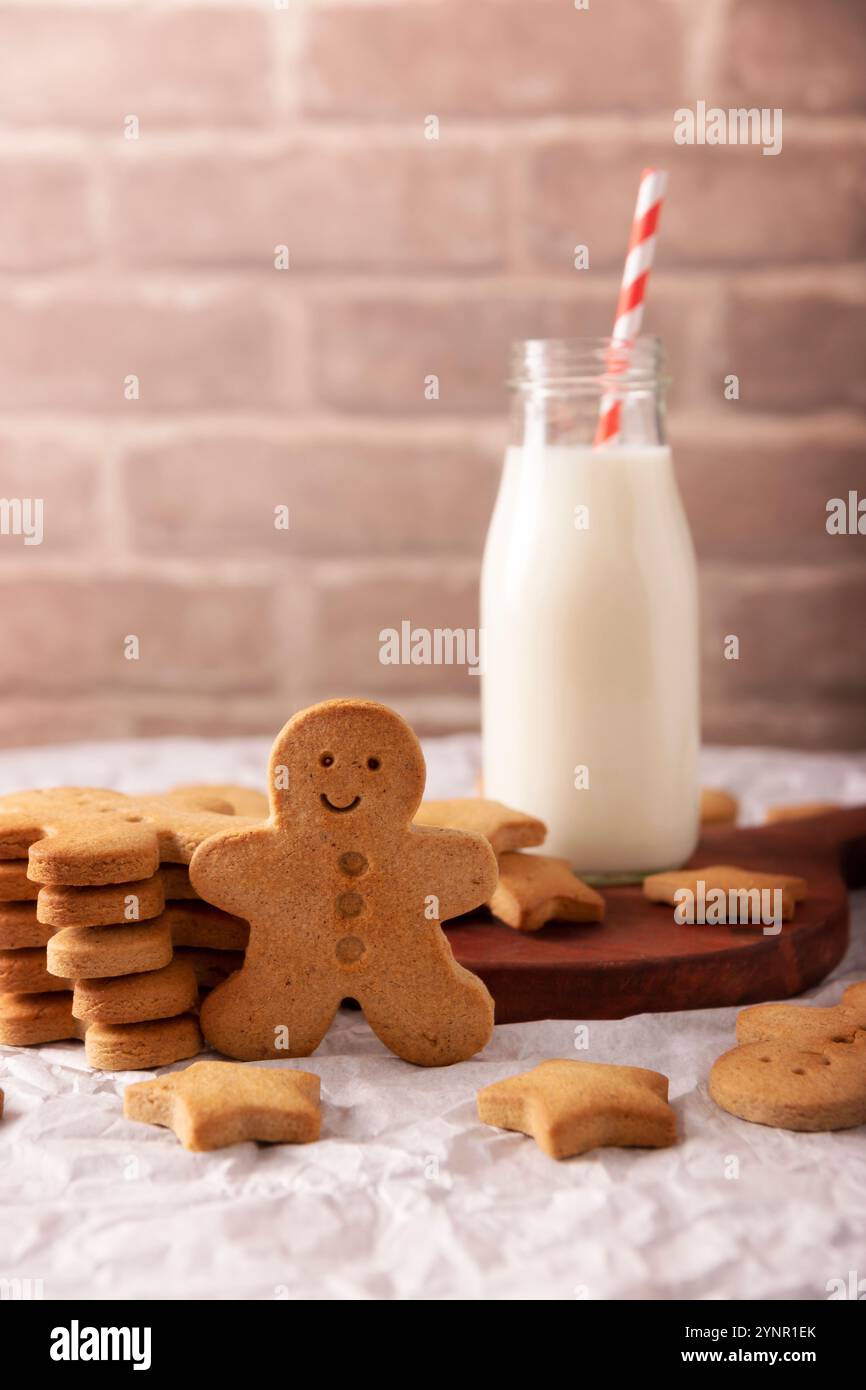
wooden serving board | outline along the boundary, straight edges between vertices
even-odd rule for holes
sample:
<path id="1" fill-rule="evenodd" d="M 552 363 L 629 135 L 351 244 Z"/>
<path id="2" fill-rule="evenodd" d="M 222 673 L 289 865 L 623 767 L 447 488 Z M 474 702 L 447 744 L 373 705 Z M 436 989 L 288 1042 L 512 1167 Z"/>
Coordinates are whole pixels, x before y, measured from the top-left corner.
<path id="1" fill-rule="evenodd" d="M 534 934 L 520 934 L 488 917 L 463 918 L 446 929 L 457 960 L 483 978 L 495 999 L 497 1023 L 553 1018 L 620 1018 L 631 1014 L 746 1004 L 796 995 L 821 980 L 839 962 L 847 947 L 849 924 L 848 890 L 866 885 L 866 806 L 758 828 L 707 827 L 689 865 L 696 867 L 723 864 L 797 874 L 808 879 L 807 897 L 778 935 L 764 935 L 761 928 L 675 924 L 671 907 L 649 903 L 639 886 L 603 889 L 607 907 L 603 924 L 550 924 Z"/>

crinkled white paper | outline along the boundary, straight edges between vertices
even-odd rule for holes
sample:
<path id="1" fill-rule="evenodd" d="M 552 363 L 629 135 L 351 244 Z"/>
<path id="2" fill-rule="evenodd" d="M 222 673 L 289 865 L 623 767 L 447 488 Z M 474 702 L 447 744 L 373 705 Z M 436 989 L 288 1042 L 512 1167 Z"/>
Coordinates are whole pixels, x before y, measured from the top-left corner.
<path id="1" fill-rule="evenodd" d="M 386 1053 L 357 1012 L 343 1011 L 315 1057 L 281 1064 L 314 1071 L 322 1078 L 324 1138 L 310 1147 L 240 1145 L 212 1154 L 190 1154 L 169 1131 L 123 1120 L 121 1098 L 125 1085 L 150 1073 L 104 1074 L 88 1070 L 80 1043 L 0 1051 L 0 1084 L 6 1092 L 6 1116 L 0 1123 L 0 1280 L 23 1281 L 0 1287 L 57 1298 L 283 1299 L 607 1299 L 612 1298 L 825 1299 L 829 1281 L 866 1278 L 866 1130 L 801 1136 L 743 1123 L 717 1109 L 708 1097 L 705 1080 L 713 1059 L 734 1043 L 734 1008 L 589 1023 L 589 1051 L 575 1051 L 575 1020 L 501 1026 L 482 1057 L 451 1069 L 417 1070 Z M 650 1066 L 668 1074 L 682 1142 L 667 1151 L 604 1150 L 557 1165 L 529 1139 L 479 1125 L 474 1100 L 478 1088 L 555 1055 Z M 151 791 L 178 781 L 262 781 L 267 740 L 172 740 L 19 751 L 0 756 L 0 789 L 75 782 Z M 749 750 L 708 750 L 703 780 L 739 792 L 750 821 L 770 802 L 823 797 L 866 802 L 866 758 Z M 428 742 L 431 796 L 470 792 L 478 756 L 473 738 Z M 818 1002 L 836 1003 L 844 983 L 866 977 L 866 900 L 855 900 L 852 948 L 835 977 L 812 994 Z"/>

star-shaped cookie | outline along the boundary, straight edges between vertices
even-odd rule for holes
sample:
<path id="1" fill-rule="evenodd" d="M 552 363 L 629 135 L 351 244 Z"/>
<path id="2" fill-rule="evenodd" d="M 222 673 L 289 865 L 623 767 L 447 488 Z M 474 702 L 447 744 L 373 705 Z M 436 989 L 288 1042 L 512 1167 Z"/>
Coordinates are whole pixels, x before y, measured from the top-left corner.
<path id="1" fill-rule="evenodd" d="M 694 897 L 698 897 L 698 883 L 703 882 L 705 893 L 721 890 L 724 894 L 781 889 L 782 917 L 786 922 L 793 918 L 797 904 L 805 898 L 807 890 L 806 880 L 796 875 L 770 873 L 728 865 L 714 865 L 697 868 L 686 868 L 649 875 L 643 880 L 643 892 L 650 901 L 676 906 L 678 890 L 688 890 Z"/>
<path id="2" fill-rule="evenodd" d="M 499 881 L 488 903 L 493 914 L 509 926 L 520 932 L 535 932 L 552 920 L 572 922 L 598 922 L 603 921 L 605 906 L 602 896 L 574 875 L 567 860 L 548 856 L 513 852 L 502 854 L 499 859 Z"/>
<path id="3" fill-rule="evenodd" d="M 318 1139 L 320 1130 L 320 1083 L 318 1075 L 298 1070 L 255 1067 L 235 1063 L 205 1061 L 192 1064 L 183 1071 L 128 1086 L 124 1093 L 124 1115 L 128 1118 L 171 1128 L 189 1150 L 206 1151 L 249 1140 L 277 1143 L 306 1143 Z"/>
<path id="4" fill-rule="evenodd" d="M 542 845 L 546 835 L 546 826 L 538 818 L 510 808 L 499 802 L 481 797 L 466 797 L 447 800 L 423 800 L 414 817 L 414 825 L 455 829 L 480 833 L 487 839 L 497 856 L 510 851 Z"/>
<path id="5" fill-rule="evenodd" d="M 529 1134 L 551 1158 L 561 1159 L 606 1146 L 667 1147 L 676 1141 L 675 1115 L 668 1103 L 668 1079 L 661 1074 L 647 1069 L 563 1059 L 543 1061 L 532 1070 L 488 1086 L 477 1094 L 479 1120 L 488 1125 Z"/>

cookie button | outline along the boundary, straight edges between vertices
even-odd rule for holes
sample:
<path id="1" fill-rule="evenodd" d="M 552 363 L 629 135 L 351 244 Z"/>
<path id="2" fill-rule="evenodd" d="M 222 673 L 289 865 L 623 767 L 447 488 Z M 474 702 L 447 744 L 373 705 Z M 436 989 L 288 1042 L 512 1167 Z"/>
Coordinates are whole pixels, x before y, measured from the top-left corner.
<path id="1" fill-rule="evenodd" d="M 358 877 L 368 869 L 368 861 L 361 852 L 346 852 L 341 855 L 338 861 L 341 871 L 351 877 Z"/>
<path id="2" fill-rule="evenodd" d="M 358 963 L 364 954 L 366 949 L 364 942 L 355 936 L 346 936 L 337 942 L 335 952 L 338 962 L 343 965 L 353 965 Z"/>
<path id="3" fill-rule="evenodd" d="M 336 900 L 336 907 L 339 915 L 345 917 L 355 917 L 361 914 L 364 907 L 364 900 L 360 894 L 355 892 L 346 892 L 338 896 Z"/>

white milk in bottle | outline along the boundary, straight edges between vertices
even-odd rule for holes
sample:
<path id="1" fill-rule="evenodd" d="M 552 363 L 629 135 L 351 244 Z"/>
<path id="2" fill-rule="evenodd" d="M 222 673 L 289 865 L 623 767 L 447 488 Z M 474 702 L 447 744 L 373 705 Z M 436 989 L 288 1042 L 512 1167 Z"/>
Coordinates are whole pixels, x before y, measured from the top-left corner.
<path id="1" fill-rule="evenodd" d="M 627 878 L 681 864 L 695 848 L 698 831 L 698 602 L 694 552 L 664 433 L 660 343 L 641 337 L 616 383 L 621 406 L 620 440 L 596 449 L 592 444 L 602 393 L 609 387 L 607 340 L 534 341 L 518 345 L 512 434 L 484 555 L 480 612 L 485 644 L 482 704 L 484 795 L 543 818 L 550 833 L 540 853 L 566 857 L 577 871 L 597 880 Z"/>

